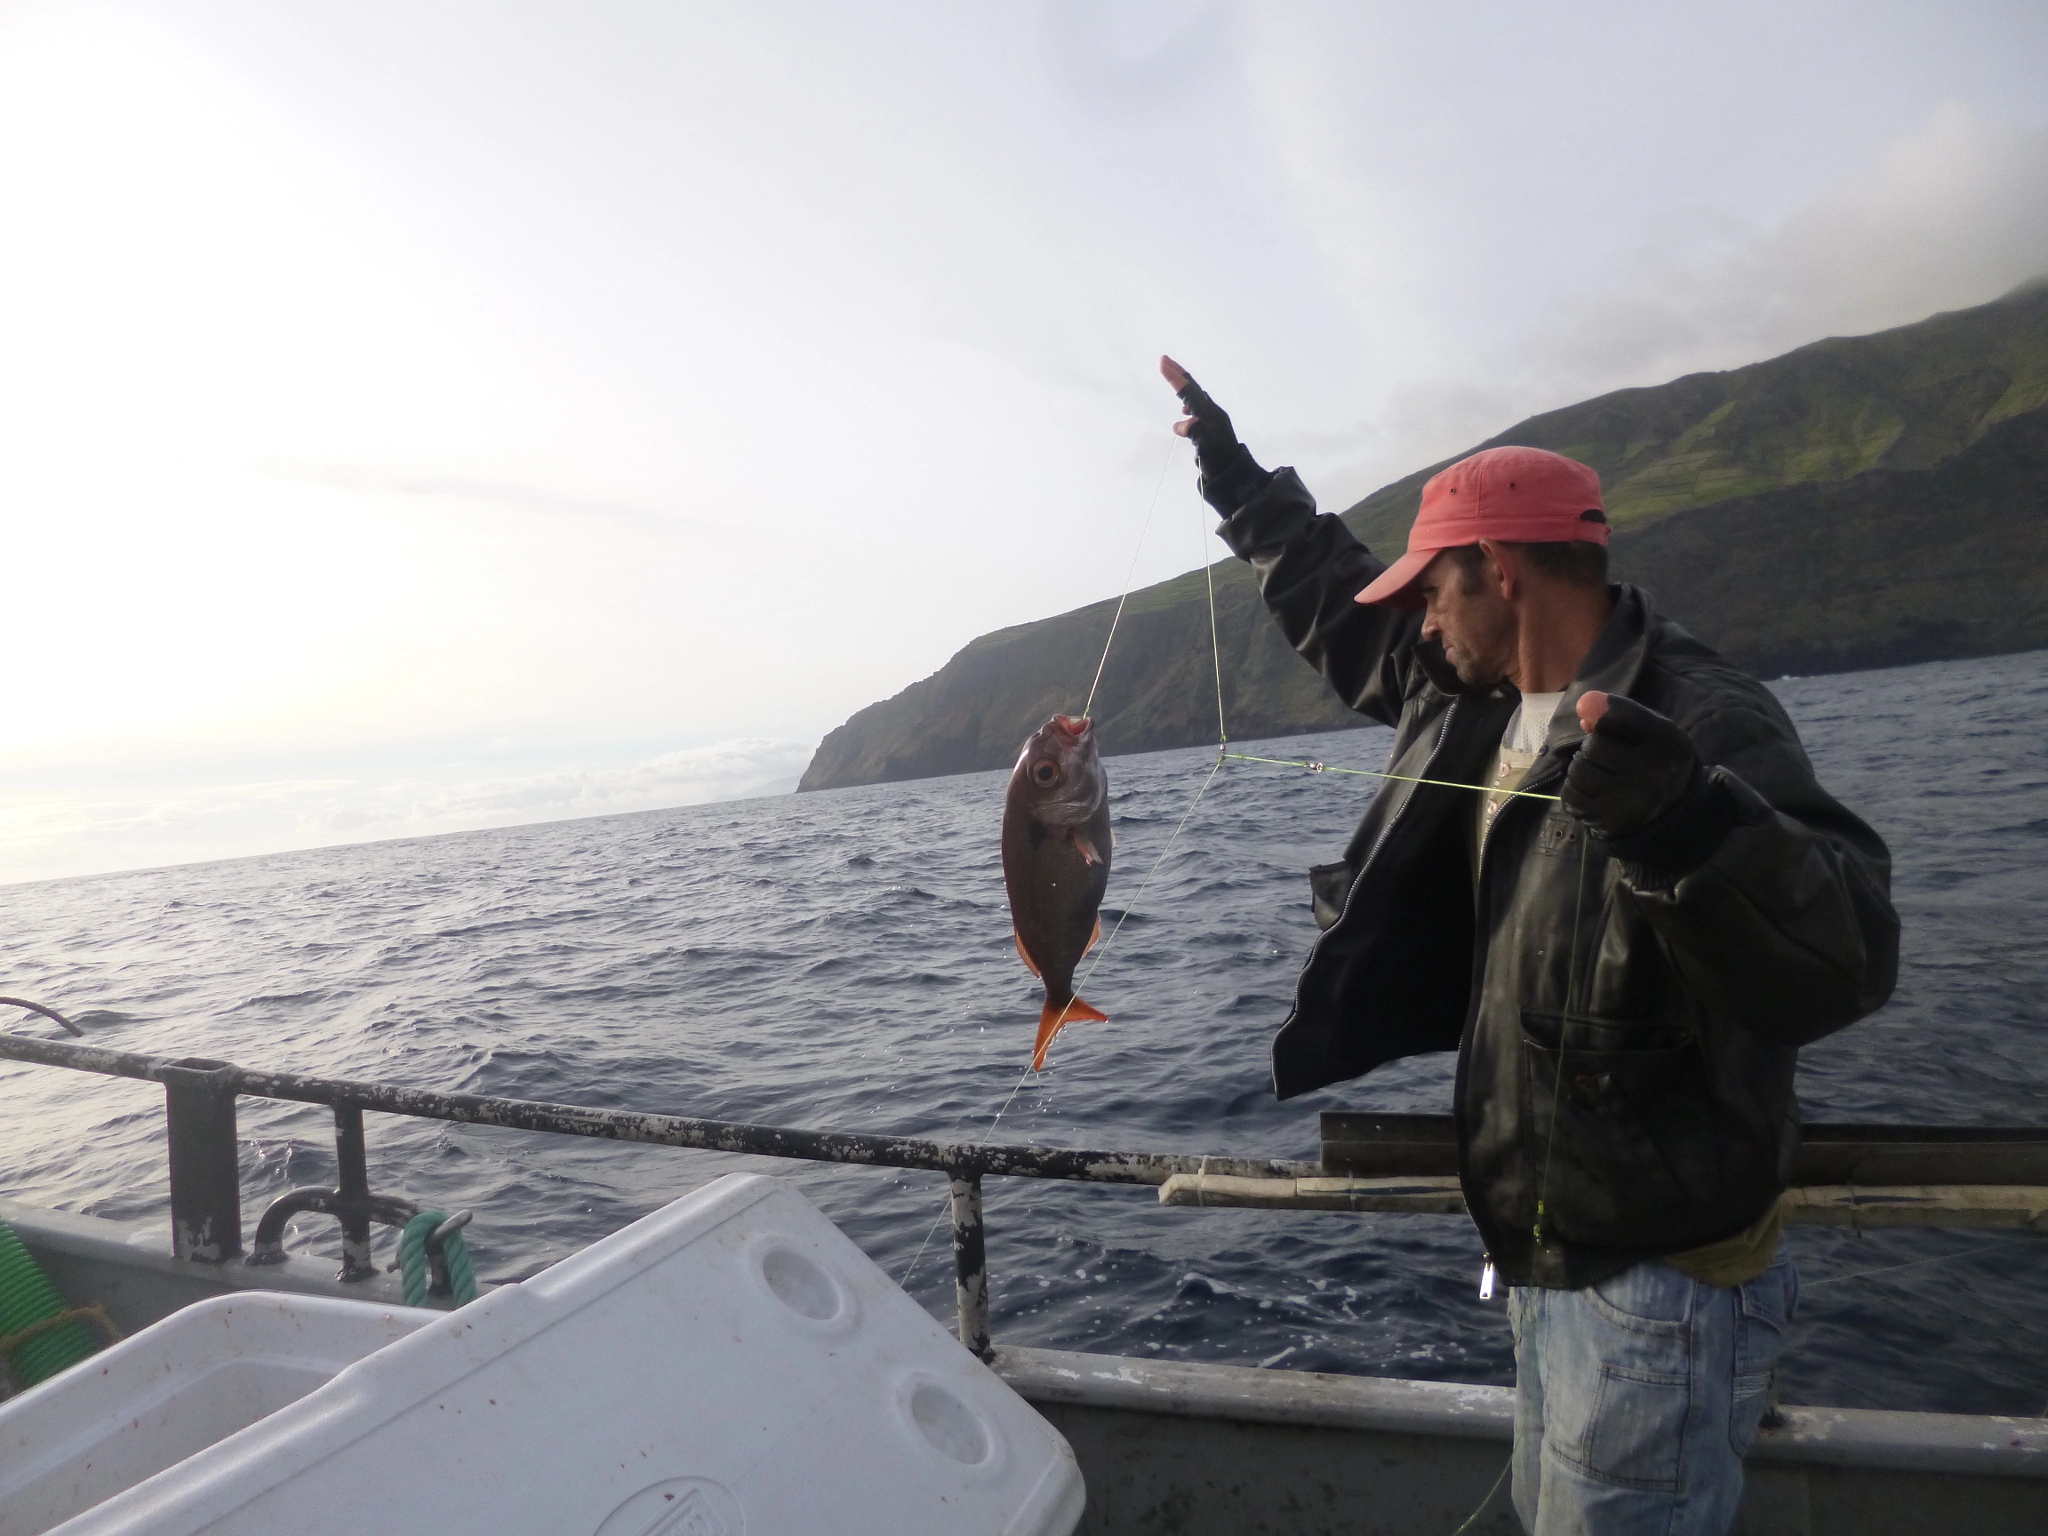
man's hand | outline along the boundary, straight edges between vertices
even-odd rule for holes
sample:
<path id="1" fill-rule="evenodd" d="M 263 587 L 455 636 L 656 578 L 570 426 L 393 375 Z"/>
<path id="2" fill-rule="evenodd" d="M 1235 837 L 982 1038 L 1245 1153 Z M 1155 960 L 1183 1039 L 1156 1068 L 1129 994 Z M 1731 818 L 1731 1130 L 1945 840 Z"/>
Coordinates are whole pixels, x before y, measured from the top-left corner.
<path id="1" fill-rule="evenodd" d="M 1570 766 L 1560 796 L 1566 808 L 1610 845 L 1640 833 L 1690 793 L 1704 791 L 1704 769 L 1691 742 L 1673 721 L 1628 698 L 1589 691 L 1577 703 L 1579 719 L 1588 734 Z"/>
<path id="2" fill-rule="evenodd" d="M 1206 477 L 1217 478 L 1234 466 L 1245 450 L 1236 437 L 1229 417 L 1179 364 L 1169 357 L 1161 356 L 1160 372 L 1181 399 L 1184 416 L 1173 426 L 1176 433 L 1193 441 L 1196 447 L 1198 463 Z"/>

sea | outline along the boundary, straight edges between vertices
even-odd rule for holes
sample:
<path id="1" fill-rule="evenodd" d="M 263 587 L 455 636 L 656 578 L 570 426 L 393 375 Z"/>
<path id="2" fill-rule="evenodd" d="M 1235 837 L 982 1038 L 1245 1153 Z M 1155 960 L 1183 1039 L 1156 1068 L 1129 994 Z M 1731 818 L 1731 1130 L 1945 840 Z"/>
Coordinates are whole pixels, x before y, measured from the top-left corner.
<path id="1" fill-rule="evenodd" d="M 0 887 L 0 992 L 47 1001 L 108 1047 L 455 1090 L 813 1128 L 1145 1151 L 1314 1159 L 1322 1109 L 1448 1110 L 1451 1059 L 1425 1056 L 1285 1104 L 1271 1097 L 1267 1050 L 1314 932 L 1304 870 L 1338 855 L 1374 781 L 1233 761 L 1206 747 L 1110 759 L 1115 845 L 1105 927 L 1117 930 L 1085 990 L 1112 1021 L 1069 1028 L 1041 1076 L 1026 1072 L 1039 994 L 1013 948 L 997 854 L 1005 774 L 992 773 Z M 1899 991 L 1881 1013 L 1804 1051 L 1798 1089 L 1808 1119 L 2048 1126 L 2048 652 L 1775 682 L 1825 784 L 1889 840 L 1905 943 Z M 1152 1189 L 990 1179 L 987 1200 L 993 1335 L 1003 1343 L 1257 1366 L 1498 1383 L 1513 1379 L 1503 1301 L 1479 1298 L 1480 1244 L 1465 1218 L 1161 1208 Z M 484 1278 L 518 1279 L 713 1178 L 746 1167 L 789 1177 L 933 1313 L 951 1319 L 952 1278 L 938 1174 L 790 1163 L 371 1115 L 372 1186 L 440 1208 L 475 1210 L 468 1237 Z M 1804 1290 L 1780 1385 L 1792 1402 L 2023 1415 L 2048 1412 L 2048 1233 L 1792 1229 Z M 112 1218 L 167 1221 L 161 1091 L 144 1084 L 0 1062 L 0 1194 Z M 334 1179 L 331 1119 L 318 1108 L 243 1099 L 240 1124 L 247 1222 L 278 1192 Z M 1237 746 L 1240 751 L 1366 768 L 1383 766 L 1391 733 L 1373 728 Z M 324 1262 L 338 1251 L 332 1222 L 302 1219 L 293 1247 Z"/>

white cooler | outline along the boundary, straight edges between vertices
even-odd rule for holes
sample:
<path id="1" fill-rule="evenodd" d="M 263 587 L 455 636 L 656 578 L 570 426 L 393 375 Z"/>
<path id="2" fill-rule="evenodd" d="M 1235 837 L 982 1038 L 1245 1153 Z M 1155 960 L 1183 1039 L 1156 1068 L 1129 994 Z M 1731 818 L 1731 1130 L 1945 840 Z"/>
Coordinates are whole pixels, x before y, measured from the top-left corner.
<path id="1" fill-rule="evenodd" d="M 520 1285 L 508 1286 L 375 1351 L 302 1398 L 56 1527 L 64 1536 L 359 1535 L 364 1529 L 588 1536 L 1068 1536 L 1084 1509 L 1083 1480 L 1067 1443 L 796 1192 L 773 1178 L 733 1174 L 669 1205 Z"/>
<path id="2" fill-rule="evenodd" d="M 433 1320 L 427 1311 L 310 1295 L 255 1291 L 213 1298 L 190 1306 L 0 1406 L 0 1536 L 34 1536 L 243 1429 L 320 1387 L 349 1365 Z"/>

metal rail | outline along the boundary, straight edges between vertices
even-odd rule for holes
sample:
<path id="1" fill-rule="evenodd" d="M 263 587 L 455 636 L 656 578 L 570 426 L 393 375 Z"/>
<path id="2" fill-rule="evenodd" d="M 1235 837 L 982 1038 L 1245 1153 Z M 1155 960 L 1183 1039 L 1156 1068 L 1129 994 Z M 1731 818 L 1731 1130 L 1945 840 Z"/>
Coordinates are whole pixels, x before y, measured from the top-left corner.
<path id="1" fill-rule="evenodd" d="M 370 1189 L 363 1115 L 369 1111 L 454 1122 L 794 1160 L 927 1170 L 947 1174 L 959 1337 L 978 1356 L 990 1357 L 982 1180 L 994 1176 L 1159 1187 L 1163 1204 L 1452 1213 L 1465 1208 L 1455 1177 L 1456 1142 L 1447 1116 L 1325 1115 L 1323 1161 L 1311 1162 L 971 1143 L 769 1126 L 263 1071 L 211 1059 L 152 1056 L 63 1040 L 0 1032 L 0 1058 L 158 1083 L 166 1094 L 173 1247 L 178 1258 L 218 1265 L 243 1255 L 236 1110 L 240 1096 L 321 1104 L 334 1111 L 339 1174 L 336 1188 L 291 1190 L 274 1200 L 259 1224 L 250 1264 L 281 1262 L 284 1226 L 293 1215 L 316 1211 L 337 1216 L 342 1228 L 343 1281 L 372 1276 L 371 1223 L 400 1224 L 418 1208 Z M 1811 1126 L 1792 1218 L 1851 1225 L 1931 1225 L 2042 1228 L 2048 1200 L 2048 1130 L 1874 1126 Z M 444 1294 L 444 1268 L 436 1261 L 436 1294 Z M 1872 1187 L 1873 1174 L 1900 1187 Z"/>
<path id="2" fill-rule="evenodd" d="M 988 1175 L 1159 1187 L 1175 1176 L 1206 1173 L 1275 1180 L 1313 1176 L 1320 1166 L 1309 1162 L 946 1142 L 919 1138 L 787 1128 L 463 1093 L 445 1093 L 393 1084 L 261 1071 L 213 1059 L 153 1056 L 12 1033 L 0 1033 L 0 1058 L 161 1084 L 166 1091 L 173 1246 L 178 1258 L 221 1264 L 243 1253 L 235 1105 L 241 1096 L 320 1104 L 335 1110 L 340 1186 L 332 1192 L 294 1192 L 282 1199 L 333 1212 L 343 1222 L 344 1280 L 368 1277 L 369 1225 L 391 1201 L 369 1190 L 362 1113 L 372 1111 L 455 1122 L 786 1159 L 928 1170 L 948 1174 L 960 1338 L 984 1359 L 990 1354 L 981 1180 Z M 260 1238 L 276 1237 L 288 1210 L 259 1227 Z M 266 1241 L 260 1258 L 275 1261 Z"/>

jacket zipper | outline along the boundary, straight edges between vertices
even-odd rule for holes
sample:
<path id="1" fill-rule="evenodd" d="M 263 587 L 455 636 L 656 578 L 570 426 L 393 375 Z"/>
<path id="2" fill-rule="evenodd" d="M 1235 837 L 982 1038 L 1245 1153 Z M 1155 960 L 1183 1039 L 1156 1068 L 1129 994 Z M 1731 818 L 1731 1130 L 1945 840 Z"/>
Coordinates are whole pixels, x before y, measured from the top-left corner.
<path id="1" fill-rule="evenodd" d="M 1476 1008 L 1468 1013 L 1465 1030 L 1461 1032 L 1453 1090 L 1453 1117 L 1461 1174 L 1465 1165 L 1467 1139 L 1464 1110 L 1464 1074 L 1467 1040 L 1477 1016 Z M 1482 973 L 1487 956 L 1481 954 L 1479 946 L 1485 944 L 1490 952 L 1490 942 L 1484 930 L 1483 880 L 1489 835 L 1482 840 L 1475 870 L 1475 908 L 1474 961 L 1475 975 Z M 1493 1235 L 1480 1218 L 1480 1206 L 1466 1189 L 1467 1208 L 1489 1249 L 1483 1253 L 1480 1292 L 1482 1298 L 1490 1298 L 1496 1283 L 1497 1269 L 1491 1250 Z M 1567 954 L 1567 1006 L 1571 995 L 1570 978 L 1576 971 L 1578 957 L 1575 952 Z M 1575 899 L 1583 902 L 1583 891 L 1575 891 Z M 1564 1027 L 1569 1028 L 1569 1006 Z M 1526 776 L 1521 787 L 1526 788 L 1528 780 Z"/>

